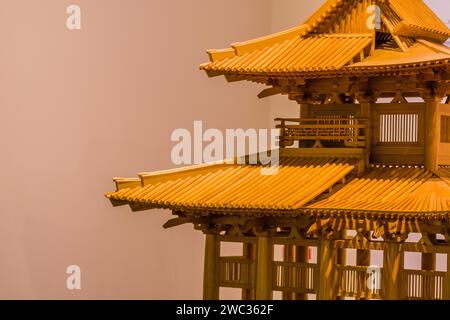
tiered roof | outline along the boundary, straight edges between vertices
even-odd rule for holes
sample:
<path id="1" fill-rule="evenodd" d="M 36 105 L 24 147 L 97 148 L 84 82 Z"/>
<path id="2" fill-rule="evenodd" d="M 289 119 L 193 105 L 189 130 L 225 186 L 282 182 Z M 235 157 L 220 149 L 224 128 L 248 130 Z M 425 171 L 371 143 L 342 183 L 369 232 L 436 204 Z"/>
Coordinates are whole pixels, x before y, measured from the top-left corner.
<path id="1" fill-rule="evenodd" d="M 115 179 L 119 190 L 106 196 L 116 204 L 136 203 L 138 209 L 142 207 L 178 210 L 223 211 L 228 212 L 239 211 L 254 212 L 260 215 L 261 211 L 282 211 L 299 209 L 341 181 L 355 169 L 352 161 L 344 159 L 318 158 L 284 157 L 276 174 L 270 175 L 261 174 L 262 167 L 258 165 L 239 165 L 215 164 L 183 169 L 143 174 L 131 184 L 129 179 Z"/>
<path id="2" fill-rule="evenodd" d="M 219 163 L 153 173 L 144 173 L 135 179 L 115 179 L 117 190 L 106 195 L 114 205 L 129 205 L 136 211 L 158 208 L 170 209 L 177 212 L 205 215 L 270 216 L 296 217 L 302 215 L 317 216 L 321 219 L 333 216 L 345 215 L 391 219 L 409 216 L 424 218 L 448 218 L 450 214 L 450 168 L 441 168 L 439 172 L 431 172 L 419 167 L 372 167 L 361 176 L 362 153 L 343 156 L 333 156 L 333 150 L 328 154 L 291 155 L 287 150 L 282 151 L 282 157 L 278 173 L 271 176 L 261 175 L 262 166 Z M 397 74 L 412 72 L 419 68 L 439 67 L 448 68 L 450 49 L 442 44 L 450 37 L 450 31 L 421 0 L 329 0 L 305 23 L 288 31 L 246 42 L 234 44 L 229 49 L 209 51 L 211 61 L 201 66 L 210 76 L 223 75 L 233 80 L 253 80 L 269 83 L 271 78 L 286 78 L 293 81 L 321 77 L 334 77 L 340 74 Z M 370 30 L 367 24 L 369 7 L 376 3 L 382 10 L 380 30 Z"/>
<path id="3" fill-rule="evenodd" d="M 449 49 L 443 44 L 450 36 L 450 31 L 447 27 L 422 0 L 328 0 L 318 11 L 303 24 L 290 30 L 254 40 L 234 44 L 229 48 L 221 50 L 209 50 L 210 62 L 200 66 L 211 76 L 224 75 L 228 77 L 243 77 L 237 80 L 261 77 L 301 77 L 305 78 L 328 77 L 342 74 L 363 73 L 378 73 L 393 72 L 404 73 L 432 66 L 446 66 L 450 58 Z M 370 18 L 375 12 L 369 7 L 375 4 L 381 8 L 381 27 L 377 30 L 370 28 Z"/>
<path id="4" fill-rule="evenodd" d="M 381 166 L 370 168 L 361 178 L 356 175 L 356 162 L 353 158 L 303 157 L 290 157 L 282 157 L 280 168 L 277 174 L 265 176 L 261 174 L 261 166 L 257 165 L 218 164 L 198 166 L 152 173 L 143 173 L 136 179 L 115 179 L 117 190 L 106 195 L 116 206 L 129 204 L 134 211 L 160 208 L 193 213 L 226 215 L 235 214 L 246 216 L 287 216 L 337 214 L 367 214 L 384 217 L 401 217 L 405 215 L 421 217 L 450 217 L 450 170 L 442 168 L 439 173 L 432 173 L 420 167 L 409 167 Z"/>

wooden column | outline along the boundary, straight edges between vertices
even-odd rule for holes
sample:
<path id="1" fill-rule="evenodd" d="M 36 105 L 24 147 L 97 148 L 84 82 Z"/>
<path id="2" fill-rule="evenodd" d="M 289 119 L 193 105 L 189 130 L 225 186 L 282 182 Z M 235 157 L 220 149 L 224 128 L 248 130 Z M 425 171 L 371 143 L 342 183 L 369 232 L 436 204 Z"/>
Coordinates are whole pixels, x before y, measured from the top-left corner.
<path id="1" fill-rule="evenodd" d="M 370 266 L 370 262 L 371 254 L 370 250 L 357 250 L 357 266 L 369 267 Z"/>
<path id="2" fill-rule="evenodd" d="M 356 259 L 357 266 L 361 266 L 368 267 L 370 266 L 371 258 L 371 251 L 369 250 L 357 250 L 357 254 Z M 364 231 L 364 235 L 368 240 L 370 237 L 370 233 L 365 233 Z"/>
<path id="3" fill-rule="evenodd" d="M 337 265 L 344 266 L 342 267 L 346 266 L 346 264 L 347 250 L 344 248 L 340 248 L 338 249 L 337 250 Z M 346 230 L 344 230 L 344 231 L 340 233 L 339 239 L 345 239 L 346 237 Z M 336 285 L 338 291 L 339 289 L 340 281 L 343 280 L 336 277 L 337 284 L 336 282 Z M 335 299 L 340 300 L 345 300 L 345 297 L 338 297 Z M 335 276 L 339 276 L 338 272 Z"/>
<path id="4" fill-rule="evenodd" d="M 440 118 L 439 105 L 440 99 L 436 97 L 425 99 L 426 105 L 426 115 L 425 138 L 425 169 L 432 171 L 436 171 L 438 168 L 438 155 L 440 140 L 441 123 Z"/>
<path id="5" fill-rule="evenodd" d="M 356 262 L 357 266 L 364 267 L 370 267 L 371 253 L 371 251 L 369 250 L 357 250 L 356 259 L 357 260 Z M 366 296 L 362 296 L 362 295 L 358 298 L 361 300 L 366 300 L 367 298 Z M 367 288 L 360 288 L 361 291 L 365 290 Z M 365 284 L 361 284 L 365 286 L 367 285 Z"/>
<path id="6" fill-rule="evenodd" d="M 243 245 L 244 246 L 243 255 L 245 258 L 254 262 L 257 261 L 256 260 L 256 247 L 254 243 L 246 242 L 244 242 Z M 255 290 L 251 289 L 244 289 L 242 292 L 242 300 L 255 300 Z M 254 272 L 255 274 L 254 268 L 255 270 L 254 266 L 255 262 L 253 265 L 250 272 L 250 283 L 254 285 Z"/>
<path id="7" fill-rule="evenodd" d="M 397 242 L 386 242 L 384 252 L 384 259 L 383 274 L 382 278 L 383 284 L 382 288 L 383 290 L 383 300 L 400 300 L 405 297 L 402 297 L 402 283 L 401 285 L 402 272 L 404 264 L 404 254 L 402 250 L 402 244 Z"/>
<path id="8" fill-rule="evenodd" d="M 203 295 L 204 300 L 219 300 L 219 268 L 220 246 L 220 242 L 215 234 L 207 234 L 205 242 L 205 249 L 204 272 Z"/>
<path id="9" fill-rule="evenodd" d="M 423 253 L 422 256 L 422 270 L 425 271 L 435 271 L 436 269 L 436 254 L 430 253 Z M 434 299 L 434 294 L 432 294 L 435 290 L 435 283 L 430 283 L 428 286 L 428 290 L 424 292 L 422 296 L 426 300 L 430 300 Z M 425 290 L 427 286 L 425 279 L 422 285 L 423 290 Z"/>
<path id="10" fill-rule="evenodd" d="M 311 105 L 307 103 L 301 103 L 300 106 L 300 118 L 303 119 L 310 119 L 311 117 Z M 298 147 L 301 148 L 307 147 L 308 145 L 306 141 L 298 141 Z"/>
<path id="11" fill-rule="evenodd" d="M 318 249 L 318 280 L 317 300 L 335 300 L 337 292 L 336 284 L 335 273 L 337 259 L 337 252 L 334 247 L 334 241 L 327 239 L 323 239 Z"/>
<path id="12" fill-rule="evenodd" d="M 257 236 L 257 242 L 258 246 L 257 251 L 256 281 L 256 300 L 271 300 L 273 296 L 272 291 L 273 286 L 272 279 L 273 252 L 273 247 L 270 239 L 267 235 Z"/>
<path id="13" fill-rule="evenodd" d="M 289 245 L 285 245 L 284 248 L 284 262 L 289 262 L 287 263 L 295 262 L 295 246 Z M 283 292 L 283 300 L 294 300 L 294 298 L 295 294 L 290 292 Z M 293 273 L 289 276 L 293 277 L 295 276 L 294 272 L 291 272 Z"/>
<path id="14" fill-rule="evenodd" d="M 373 135 L 373 124 L 372 109 L 372 105 L 377 100 L 372 97 L 363 97 L 359 96 L 358 99 L 361 105 L 361 118 L 365 119 L 367 120 L 366 125 L 367 125 L 365 134 L 366 136 L 366 167 L 370 166 L 370 156 L 372 152 Z"/>

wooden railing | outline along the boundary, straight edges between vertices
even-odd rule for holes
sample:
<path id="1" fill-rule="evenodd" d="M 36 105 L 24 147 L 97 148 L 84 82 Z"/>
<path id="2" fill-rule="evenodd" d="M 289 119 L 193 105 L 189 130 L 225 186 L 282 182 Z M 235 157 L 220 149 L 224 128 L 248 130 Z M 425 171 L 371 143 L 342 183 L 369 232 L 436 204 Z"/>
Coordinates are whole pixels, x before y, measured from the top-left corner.
<path id="1" fill-rule="evenodd" d="M 220 257 L 219 272 L 220 276 L 219 281 L 219 286 L 222 287 L 240 288 L 245 289 L 251 289 L 253 280 L 251 276 L 252 272 L 252 262 L 253 261 L 238 257 Z"/>
<path id="2" fill-rule="evenodd" d="M 413 300 L 443 300 L 444 298 L 446 276 L 445 272 L 428 271 L 412 270 L 403 270 L 403 280 L 405 291 L 403 295 L 406 299 Z"/>
<path id="3" fill-rule="evenodd" d="M 381 283 L 381 273 L 371 273 L 368 267 L 355 266 L 337 266 L 338 292 L 338 297 L 347 297 L 359 299 L 381 299 L 381 287 L 377 285 Z"/>
<path id="4" fill-rule="evenodd" d="M 279 122 L 275 128 L 280 129 L 280 148 L 288 147 L 293 145 L 295 141 L 315 141 L 315 146 L 320 146 L 323 141 L 339 142 L 343 142 L 346 147 L 362 148 L 366 146 L 366 127 L 367 121 L 363 119 L 342 119 L 338 118 L 334 119 L 285 119 L 279 118 L 274 120 Z"/>
<path id="5" fill-rule="evenodd" d="M 314 264 L 298 263 L 274 262 L 273 275 L 273 291 L 292 292 L 303 294 L 312 294 L 316 293 L 318 276 L 317 273 L 317 265 Z"/>

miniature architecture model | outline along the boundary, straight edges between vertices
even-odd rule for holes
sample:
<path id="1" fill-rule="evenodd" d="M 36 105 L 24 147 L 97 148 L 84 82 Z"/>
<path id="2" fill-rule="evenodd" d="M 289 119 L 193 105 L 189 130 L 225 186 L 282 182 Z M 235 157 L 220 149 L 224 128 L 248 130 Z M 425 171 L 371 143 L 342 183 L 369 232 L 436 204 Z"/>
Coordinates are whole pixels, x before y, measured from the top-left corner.
<path id="1" fill-rule="evenodd" d="M 300 105 L 300 117 L 296 119 L 277 119 L 280 130 L 280 168 L 277 174 L 270 176 L 260 175 L 260 165 L 217 163 L 169 171 L 142 174 L 136 179 L 116 179 L 117 191 L 106 194 L 114 206 L 129 205 L 135 212 L 157 208 L 170 209 L 176 217 L 164 226 L 168 228 L 190 223 L 206 235 L 204 286 L 204 299 L 218 299 L 220 287 L 242 289 L 242 299 L 272 299 L 277 291 L 285 299 L 388 299 L 450 299 L 450 272 L 436 271 L 436 256 L 447 256 L 447 265 L 450 269 L 450 106 L 449 101 L 450 49 L 443 44 L 450 36 L 450 31 L 422 0 L 329 0 L 305 23 L 290 30 L 255 40 L 233 44 L 229 49 L 208 51 L 211 61 L 200 66 L 210 77 L 224 75 L 228 81 L 248 80 L 269 86 L 258 97 L 284 94 Z M 222 242 L 242 243 L 242 255 L 234 257 L 221 256 Z M 422 269 L 407 270 L 404 263 L 405 255 L 412 252 L 421 253 Z M 375 250 L 382 254 L 381 272 L 370 268 Z M 347 265 L 346 252 L 350 249 L 356 250 L 356 265 Z M 273 248 L 284 247 L 284 258 L 276 260 Z"/>

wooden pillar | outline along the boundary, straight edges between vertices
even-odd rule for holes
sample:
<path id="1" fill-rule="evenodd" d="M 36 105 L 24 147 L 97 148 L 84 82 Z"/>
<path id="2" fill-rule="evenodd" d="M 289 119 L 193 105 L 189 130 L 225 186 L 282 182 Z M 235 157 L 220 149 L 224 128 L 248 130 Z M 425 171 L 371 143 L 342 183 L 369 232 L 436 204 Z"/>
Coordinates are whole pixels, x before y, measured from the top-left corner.
<path id="1" fill-rule="evenodd" d="M 422 256 L 422 270 L 425 271 L 435 271 L 436 269 L 436 254 L 430 253 L 423 253 Z M 431 300 L 435 298 L 433 292 L 435 292 L 435 283 L 427 283 L 424 278 L 424 281 L 422 285 L 422 289 L 424 290 L 423 295 L 422 295 L 425 300 Z"/>
<path id="2" fill-rule="evenodd" d="M 245 258 L 254 262 L 256 261 L 256 247 L 254 243 L 248 242 L 244 242 L 243 244 L 244 248 L 243 253 L 244 258 Z M 255 300 L 255 290 L 253 289 L 243 289 L 242 292 L 242 300 Z M 253 265 L 250 271 L 250 278 L 249 280 L 252 285 L 254 285 L 254 279 L 255 269 L 254 267 L 255 263 L 253 263 Z"/>
<path id="3" fill-rule="evenodd" d="M 440 99 L 436 97 L 432 98 L 426 100 L 426 115 L 425 138 L 425 169 L 432 171 L 436 171 L 438 168 L 438 155 L 440 140 L 441 123 L 440 118 L 439 105 Z"/>
<path id="4" fill-rule="evenodd" d="M 369 267 L 370 266 L 370 262 L 371 254 L 370 250 L 357 250 L 357 266 Z"/>
<path id="5" fill-rule="evenodd" d="M 356 258 L 356 262 L 357 266 L 364 267 L 370 267 L 371 255 L 371 251 L 369 250 L 357 250 Z M 365 287 L 361 287 L 359 288 L 360 292 L 367 292 Z M 361 300 L 365 300 L 368 298 L 365 296 L 360 295 L 359 298 Z M 363 284 L 359 284 L 365 286 L 368 285 L 365 283 Z"/>
<path id="6" fill-rule="evenodd" d="M 256 300 L 271 300 L 273 296 L 272 291 L 273 286 L 272 279 L 273 252 L 273 248 L 270 237 L 263 235 L 257 237 L 258 248 L 257 249 L 256 289 Z"/>
<path id="7" fill-rule="evenodd" d="M 300 106 L 300 119 L 310 119 L 311 117 L 311 105 L 307 103 L 301 103 Z M 300 141 L 302 140 L 298 141 L 298 147 L 301 148 L 308 147 L 308 145 L 306 141 Z"/>
<path id="8" fill-rule="evenodd" d="M 365 162 L 367 168 L 370 164 L 370 158 L 372 151 L 373 138 L 374 134 L 372 111 L 372 104 L 376 102 L 376 99 L 369 97 L 357 97 L 361 105 L 361 118 L 366 119 L 366 128 L 365 132 L 366 140 L 366 149 L 365 156 L 366 154 Z"/>
<path id="9" fill-rule="evenodd" d="M 357 266 L 361 266 L 368 267 L 370 266 L 371 258 L 371 251 L 369 250 L 357 250 L 357 254 L 356 259 Z M 368 233 L 364 232 L 364 236 L 368 239 L 370 238 L 370 233 Z"/>
<path id="10" fill-rule="evenodd" d="M 295 262 L 295 256 L 294 250 L 295 252 L 295 246 L 289 245 L 285 245 L 284 248 L 284 262 L 289 262 L 287 263 Z M 295 294 L 291 292 L 283 292 L 283 300 L 294 300 L 294 296 Z M 294 271 L 290 276 L 293 277 L 295 277 Z"/>
<path id="11" fill-rule="evenodd" d="M 319 246 L 318 251 L 318 280 L 317 300 L 335 300 L 337 292 L 336 284 L 335 273 L 337 259 L 337 252 L 334 247 L 334 241 L 327 239 L 323 239 Z"/>
<path id="12" fill-rule="evenodd" d="M 204 300 L 219 300 L 219 268 L 220 246 L 220 242 L 215 234 L 207 234 L 205 242 L 205 249 L 204 272 L 203 295 Z"/>
<path id="13" fill-rule="evenodd" d="M 339 265 L 343 267 L 347 265 L 346 264 L 347 250 L 344 248 L 338 248 L 337 251 L 337 265 Z M 338 272 L 336 275 L 336 282 L 337 280 L 336 287 L 338 291 L 339 289 L 340 284 L 342 280 L 343 279 L 338 278 L 339 274 Z M 339 239 L 345 239 L 346 237 L 346 230 L 345 230 L 340 233 Z M 338 297 L 335 299 L 340 300 L 345 300 L 345 297 Z"/>
<path id="14" fill-rule="evenodd" d="M 384 259 L 383 274 L 382 278 L 383 286 L 382 288 L 383 292 L 383 300 L 400 300 L 405 297 L 402 297 L 402 286 L 401 282 L 402 278 L 402 272 L 404 264 L 404 254 L 402 250 L 402 244 L 397 242 L 386 242 L 384 252 Z"/>

